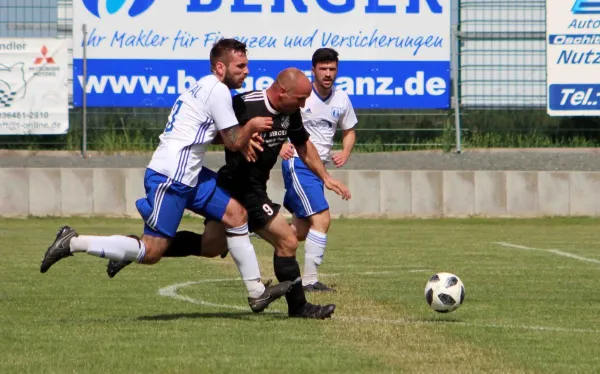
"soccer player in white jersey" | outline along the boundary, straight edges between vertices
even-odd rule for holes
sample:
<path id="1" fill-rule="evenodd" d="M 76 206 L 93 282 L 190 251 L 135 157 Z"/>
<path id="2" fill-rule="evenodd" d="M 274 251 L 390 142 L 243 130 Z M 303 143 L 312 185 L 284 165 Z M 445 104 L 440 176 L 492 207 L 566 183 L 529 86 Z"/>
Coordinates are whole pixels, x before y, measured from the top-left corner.
<path id="1" fill-rule="evenodd" d="M 201 165 L 207 148 L 219 133 L 226 148 L 236 151 L 247 145 L 252 135 L 270 130 L 273 122 L 270 117 L 257 117 L 240 127 L 233 110 L 230 89 L 240 88 L 249 72 L 246 45 L 234 39 L 222 39 L 213 46 L 210 55 L 212 73 L 200 79 L 176 100 L 159 144 L 146 170 L 144 181 L 146 196 L 136 201 L 136 206 L 145 223 L 143 236 L 139 239 L 134 236 L 98 236 L 78 235 L 72 227 L 64 226 L 59 230 L 54 241 L 47 251 L 41 265 L 40 271 L 44 273 L 57 261 L 80 252 L 111 260 L 153 264 L 159 261 L 177 235 L 177 230 L 186 209 L 225 224 L 227 247 L 237 265 L 249 293 L 248 302 L 253 311 L 260 312 L 276 299 L 284 295 L 292 285 L 289 281 L 265 287 L 260 278 L 260 272 L 255 252 L 248 235 L 247 211 L 225 191 L 216 186 L 216 173 Z"/>
<path id="2" fill-rule="evenodd" d="M 301 111 L 305 129 L 310 133 L 310 139 L 317 149 L 322 161 L 326 164 L 332 162 L 338 169 L 347 162 L 356 141 L 355 127 L 357 119 L 348 95 L 343 91 L 334 87 L 338 69 L 338 52 L 329 48 L 322 48 L 315 51 L 312 58 L 313 91 Z M 283 159 L 282 170 L 286 192 L 284 198 L 284 207 L 293 214 L 292 225 L 296 230 L 298 240 L 305 240 L 305 260 L 302 280 L 305 291 L 312 292 L 334 290 L 318 280 L 318 268 L 322 262 L 327 242 L 327 235 L 330 225 L 330 217 L 329 206 L 324 194 L 323 182 L 302 162 L 291 143 L 286 143 L 279 154 Z M 334 136 L 338 125 L 343 132 L 342 151 L 331 156 Z"/>

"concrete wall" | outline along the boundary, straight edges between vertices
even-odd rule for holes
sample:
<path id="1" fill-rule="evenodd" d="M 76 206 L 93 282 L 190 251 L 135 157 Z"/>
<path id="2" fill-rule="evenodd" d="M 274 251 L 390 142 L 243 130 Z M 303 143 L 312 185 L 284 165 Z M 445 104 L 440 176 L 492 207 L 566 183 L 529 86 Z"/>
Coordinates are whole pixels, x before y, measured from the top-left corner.
<path id="1" fill-rule="evenodd" d="M 333 215 L 377 217 L 466 217 L 470 216 L 503 217 L 569 216 L 600 216 L 600 172 L 496 171 L 453 171 L 331 170 L 332 174 L 348 185 L 354 197 L 349 201 L 343 201 L 332 192 L 326 191 Z M 139 217 L 135 207 L 135 200 L 144 195 L 143 184 L 144 169 L 94 168 L 53 169 L 49 168 L 0 168 L 0 217 L 94 215 Z M 281 202 L 283 197 L 283 180 L 275 170 L 269 183 L 270 197 L 277 202 Z"/>

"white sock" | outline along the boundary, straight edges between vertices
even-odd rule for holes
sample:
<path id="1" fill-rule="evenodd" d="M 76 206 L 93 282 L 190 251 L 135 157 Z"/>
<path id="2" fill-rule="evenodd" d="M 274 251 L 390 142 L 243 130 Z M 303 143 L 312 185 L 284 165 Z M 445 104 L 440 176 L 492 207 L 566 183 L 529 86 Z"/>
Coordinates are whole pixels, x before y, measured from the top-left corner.
<path id="1" fill-rule="evenodd" d="M 238 269 L 246 287 L 250 297 L 255 298 L 259 297 L 265 292 L 265 287 L 261 280 L 260 271 L 255 251 L 249 237 L 247 224 L 236 228 L 226 229 L 227 234 L 237 234 L 233 236 L 226 235 L 228 249 Z"/>
<path id="2" fill-rule="evenodd" d="M 80 236 L 72 238 L 70 242 L 70 247 L 71 253 L 83 252 L 87 252 L 89 245 L 89 241 L 101 238 L 106 238 L 101 236 L 96 236 L 80 235 Z"/>
<path id="3" fill-rule="evenodd" d="M 305 242 L 305 257 L 304 272 L 302 279 L 303 286 L 314 284 L 318 281 L 318 268 L 322 262 L 327 241 L 327 234 L 310 229 Z"/>
<path id="4" fill-rule="evenodd" d="M 136 262 L 141 262 L 145 255 L 145 246 L 143 242 L 133 238 L 119 235 L 107 236 L 88 236 L 82 235 L 77 237 L 72 238 L 70 242 L 71 252 L 85 252 L 91 255 L 118 261 L 125 260 Z"/>

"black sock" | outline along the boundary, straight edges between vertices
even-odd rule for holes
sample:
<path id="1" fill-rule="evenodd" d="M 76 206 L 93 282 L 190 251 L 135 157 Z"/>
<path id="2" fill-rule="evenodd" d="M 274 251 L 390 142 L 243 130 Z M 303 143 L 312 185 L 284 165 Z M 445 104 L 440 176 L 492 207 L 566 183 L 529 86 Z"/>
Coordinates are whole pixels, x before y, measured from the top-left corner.
<path id="1" fill-rule="evenodd" d="M 189 231 L 178 231 L 165 252 L 163 257 L 177 257 L 196 256 L 200 256 L 202 251 L 202 235 Z"/>
<path id="2" fill-rule="evenodd" d="M 280 257 L 274 254 L 274 266 L 275 274 L 279 282 L 288 281 L 293 281 L 300 277 L 301 275 L 299 266 L 295 256 L 291 257 Z M 306 304 L 306 300 L 301 280 L 293 285 L 289 292 L 285 295 L 288 305 L 288 313 L 293 313 Z"/>

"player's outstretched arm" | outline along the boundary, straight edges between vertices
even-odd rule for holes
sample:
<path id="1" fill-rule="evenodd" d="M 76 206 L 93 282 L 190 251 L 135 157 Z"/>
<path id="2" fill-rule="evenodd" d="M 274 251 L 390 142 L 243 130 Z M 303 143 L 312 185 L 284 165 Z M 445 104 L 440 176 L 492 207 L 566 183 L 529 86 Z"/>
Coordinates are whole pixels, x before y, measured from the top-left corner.
<path id="1" fill-rule="evenodd" d="M 271 117 L 255 117 L 250 119 L 245 126 L 236 125 L 220 131 L 221 136 L 223 140 L 223 144 L 230 150 L 235 152 L 240 150 L 247 146 L 254 134 L 263 132 L 270 131 L 272 127 L 273 121 Z"/>
<path id="2" fill-rule="evenodd" d="M 305 144 L 301 145 L 296 145 L 296 150 L 300 159 L 306 164 L 308 168 L 316 174 L 319 178 L 323 180 L 325 187 L 333 191 L 344 199 L 347 200 L 351 198 L 350 190 L 341 182 L 333 178 L 327 171 L 319 156 L 318 152 L 313 144 L 310 140 L 307 140 Z"/>

